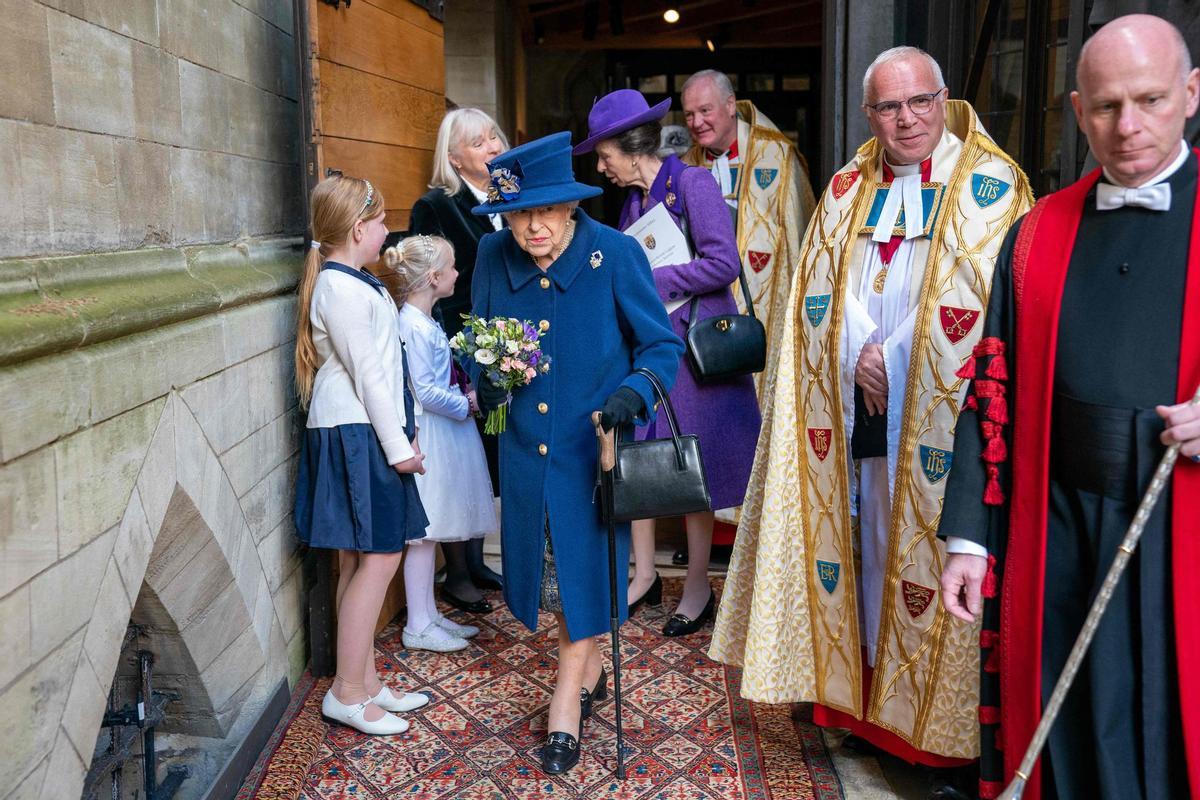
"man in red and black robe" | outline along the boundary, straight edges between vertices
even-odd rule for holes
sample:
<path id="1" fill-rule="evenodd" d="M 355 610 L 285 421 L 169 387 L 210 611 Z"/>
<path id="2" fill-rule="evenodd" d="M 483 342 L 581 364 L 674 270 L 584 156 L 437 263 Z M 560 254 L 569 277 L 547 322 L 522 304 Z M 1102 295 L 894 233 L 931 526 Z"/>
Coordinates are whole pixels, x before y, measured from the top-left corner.
<path id="1" fill-rule="evenodd" d="M 1184 124 L 1200 104 L 1200 70 L 1192 69 L 1186 43 L 1174 27 L 1155 16 L 1133 15 L 1115 20 L 1094 35 L 1081 54 L 1072 105 L 1101 168 L 1040 202 L 1011 230 L 996 266 L 984 337 L 958 375 L 972 381 L 957 428 L 956 448 L 939 530 L 949 554 L 941 582 L 947 610 L 966 620 L 982 611 L 981 798 L 995 798 L 1014 775 L 1090 607 L 1167 443 L 1184 443 L 1175 472 L 1113 597 L 1024 794 L 1026 800 L 1200 797 L 1200 462 L 1200 406 L 1184 406 L 1200 384 L 1200 211 L 1197 154 L 1182 142 Z"/>

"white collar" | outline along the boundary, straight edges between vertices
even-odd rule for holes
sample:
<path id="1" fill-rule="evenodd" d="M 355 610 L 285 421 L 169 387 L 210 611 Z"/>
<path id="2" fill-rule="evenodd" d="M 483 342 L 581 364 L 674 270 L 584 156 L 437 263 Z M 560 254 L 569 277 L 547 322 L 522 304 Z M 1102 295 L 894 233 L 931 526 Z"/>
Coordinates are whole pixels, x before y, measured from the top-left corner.
<path id="1" fill-rule="evenodd" d="M 482 204 L 487 201 L 487 193 L 484 191 L 477 188 L 466 179 L 459 177 L 463 184 L 469 188 L 471 192 L 479 203 Z"/>
<path id="2" fill-rule="evenodd" d="M 899 165 L 894 165 L 887 161 L 885 156 L 885 162 L 896 178 L 912 175 L 919 175 L 921 171 L 921 163 L 919 162 L 913 164 Z"/>
<path id="3" fill-rule="evenodd" d="M 1189 152 L 1186 140 L 1180 140 L 1180 152 L 1171 164 L 1147 181 L 1136 187 L 1125 187 L 1112 177 L 1107 168 L 1103 168 L 1103 176 L 1112 184 L 1126 188 L 1142 188 L 1166 181 L 1183 166 L 1187 159 Z"/>

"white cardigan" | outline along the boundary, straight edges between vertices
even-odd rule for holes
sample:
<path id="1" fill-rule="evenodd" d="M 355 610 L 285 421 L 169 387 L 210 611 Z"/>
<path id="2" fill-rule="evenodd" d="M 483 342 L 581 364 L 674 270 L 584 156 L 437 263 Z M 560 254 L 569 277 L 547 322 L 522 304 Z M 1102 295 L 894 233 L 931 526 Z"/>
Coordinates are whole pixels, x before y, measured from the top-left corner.
<path id="1" fill-rule="evenodd" d="M 412 458 L 415 452 L 404 431 L 406 420 L 403 395 L 404 373 L 396 305 L 390 297 L 363 279 L 332 269 L 323 269 L 316 280 L 309 312 L 314 344 L 320 365 L 315 378 L 307 422 L 307 428 L 323 428 L 356 423 L 372 424 L 390 465 Z"/>

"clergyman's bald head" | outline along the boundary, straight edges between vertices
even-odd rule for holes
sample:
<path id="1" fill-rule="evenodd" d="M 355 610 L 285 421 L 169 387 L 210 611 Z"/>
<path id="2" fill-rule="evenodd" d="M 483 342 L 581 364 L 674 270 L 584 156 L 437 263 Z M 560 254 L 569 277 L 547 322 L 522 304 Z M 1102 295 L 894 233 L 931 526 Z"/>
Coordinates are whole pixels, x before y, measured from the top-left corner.
<path id="1" fill-rule="evenodd" d="M 1152 15 L 1140 14 L 1123 16 L 1105 25 L 1090 38 L 1081 54 L 1077 74 L 1077 90 L 1071 93 L 1071 102 L 1081 129 L 1086 134 L 1091 152 L 1114 181 L 1126 186 L 1137 187 L 1153 179 L 1179 157 L 1184 147 L 1182 139 L 1187 118 L 1195 114 L 1200 103 L 1200 70 L 1193 69 L 1185 40 L 1173 24 Z"/>
<path id="2" fill-rule="evenodd" d="M 1110 48 L 1136 44 L 1156 51 L 1161 55 L 1169 52 L 1174 55 L 1181 79 L 1185 79 L 1194 67 L 1188 45 L 1181 31 L 1171 23 L 1157 16 L 1146 14 L 1129 14 L 1115 19 L 1102 27 L 1084 43 L 1077 62 L 1076 83 L 1081 86 L 1089 73 L 1090 63 L 1096 59 L 1103 59 L 1111 52 Z"/>

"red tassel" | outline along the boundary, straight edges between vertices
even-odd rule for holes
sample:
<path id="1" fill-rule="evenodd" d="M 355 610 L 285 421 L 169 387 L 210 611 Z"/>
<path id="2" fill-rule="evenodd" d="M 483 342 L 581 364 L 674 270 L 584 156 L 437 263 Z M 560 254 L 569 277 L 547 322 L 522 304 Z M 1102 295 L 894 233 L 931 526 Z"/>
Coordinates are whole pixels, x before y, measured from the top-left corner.
<path id="1" fill-rule="evenodd" d="M 998 706 L 980 706 L 978 710 L 979 722 L 984 725 L 992 725 L 999 724 L 1000 720 L 1000 710 Z"/>
<path id="2" fill-rule="evenodd" d="M 1004 385 L 995 380 L 981 379 L 976 380 L 973 385 L 975 394 L 981 398 L 989 399 L 1004 395 Z"/>
<path id="3" fill-rule="evenodd" d="M 1005 357 L 1001 355 L 993 357 L 986 371 L 987 376 L 999 380 L 1007 380 L 1008 374 Z"/>
<path id="4" fill-rule="evenodd" d="M 967 410 L 978 411 L 978 405 L 977 400 L 974 394 L 972 394 L 967 397 L 962 410 Z"/>
<path id="5" fill-rule="evenodd" d="M 960 378 L 969 379 L 974 379 L 976 376 L 976 357 L 970 356 L 964 362 L 960 368 L 956 371 L 955 375 Z"/>
<path id="6" fill-rule="evenodd" d="M 982 339 L 973 349 L 974 355 L 978 357 L 989 356 L 1003 355 L 1006 350 L 1005 342 L 997 337 L 987 337 Z"/>
<path id="7" fill-rule="evenodd" d="M 985 629 L 980 631 L 980 647 L 984 649 L 989 649 L 993 648 L 999 643 L 1000 639 L 999 632 Z M 990 561 L 989 568 L 990 570 Z"/>
<path id="8" fill-rule="evenodd" d="M 981 593 L 984 598 L 990 599 L 997 596 L 998 582 L 995 572 L 995 566 L 997 562 L 995 556 L 989 554 L 987 570 L 981 588 Z M 999 641 L 999 633 L 988 631 L 996 637 L 992 646 L 998 649 Z M 989 465 L 988 469 L 990 474 L 995 467 Z M 983 632 L 981 632 L 981 646 L 983 639 Z M 999 488 L 997 480 L 997 489 Z"/>
<path id="9" fill-rule="evenodd" d="M 1002 436 L 996 436 L 989 439 L 986 447 L 981 456 L 984 461 L 993 464 L 1004 463 L 1007 459 L 1007 450 L 1005 442 Z"/>
<path id="10" fill-rule="evenodd" d="M 980 422 L 981 432 L 984 438 L 989 440 L 1002 434 L 1002 430 L 1001 426 L 994 422 L 985 419 Z"/>
<path id="11" fill-rule="evenodd" d="M 1004 503 L 1004 495 L 999 483 L 998 475 L 999 471 L 997 467 L 993 464 L 987 464 L 987 470 L 989 478 L 986 486 L 983 500 L 986 505 L 999 506 Z"/>
<path id="12" fill-rule="evenodd" d="M 987 418 L 1001 425 L 1005 424 L 1009 421 L 1007 411 L 1007 403 L 1005 397 L 1001 394 L 990 399 L 986 411 Z"/>
<path id="13" fill-rule="evenodd" d="M 1005 787 L 1003 782 L 979 780 L 979 794 L 980 800 L 996 800 L 1003 791 Z"/>

